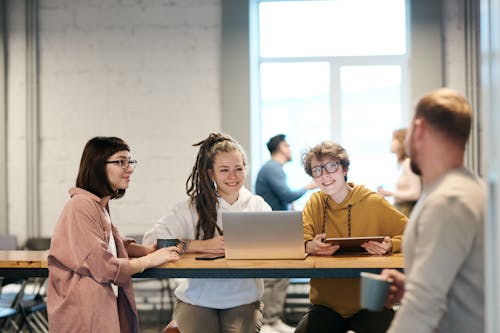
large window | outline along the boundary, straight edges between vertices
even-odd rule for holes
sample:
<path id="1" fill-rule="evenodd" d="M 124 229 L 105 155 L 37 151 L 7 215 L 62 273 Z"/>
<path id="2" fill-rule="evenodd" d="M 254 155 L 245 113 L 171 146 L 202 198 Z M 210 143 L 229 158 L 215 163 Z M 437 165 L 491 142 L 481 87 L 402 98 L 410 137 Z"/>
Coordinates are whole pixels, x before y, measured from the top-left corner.
<path id="1" fill-rule="evenodd" d="M 350 181 L 361 183 L 374 190 L 379 185 L 393 187 L 397 174 L 396 157 L 389 152 L 392 131 L 406 124 L 408 111 L 407 98 L 407 25 L 405 0 L 257 1 L 257 8 L 254 18 L 257 54 L 252 65 L 255 80 L 252 133 L 253 158 L 252 171 L 255 179 L 256 172 L 269 157 L 265 144 L 270 137 L 279 133 L 285 133 L 292 147 L 293 161 L 284 166 L 291 188 L 298 188 L 310 181 L 300 165 L 300 156 L 304 149 L 325 140 L 333 140 L 345 147 L 351 158 L 351 168 L 348 175 Z M 300 209 L 307 199 L 306 195 L 294 205 Z"/>

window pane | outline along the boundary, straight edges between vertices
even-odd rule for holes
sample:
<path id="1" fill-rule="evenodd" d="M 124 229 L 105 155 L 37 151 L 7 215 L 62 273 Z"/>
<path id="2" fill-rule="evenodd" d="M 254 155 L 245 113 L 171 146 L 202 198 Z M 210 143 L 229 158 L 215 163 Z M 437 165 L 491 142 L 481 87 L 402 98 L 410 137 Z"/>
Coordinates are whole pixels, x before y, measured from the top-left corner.
<path id="1" fill-rule="evenodd" d="M 259 4 L 260 26 L 260 53 L 262 57 L 282 57 L 376 55 L 401 55 L 406 53 L 406 29 L 405 0 L 335 0 L 333 1 L 317 1 L 265 2 Z"/>
<path id="2" fill-rule="evenodd" d="M 340 69 L 341 77 L 341 107 L 342 129 L 342 144 L 351 156 L 351 166 L 348 178 L 356 183 L 361 183 L 374 190 L 379 185 L 383 185 L 389 189 L 394 185 L 397 172 L 396 156 L 389 152 L 392 135 L 392 131 L 400 126 L 402 102 L 401 95 L 401 68 L 397 66 L 345 66 Z"/>
<path id="3" fill-rule="evenodd" d="M 305 63 L 265 63 L 261 65 L 261 99 L 262 120 L 261 136 L 262 147 L 260 160 L 264 161 L 270 158 L 269 153 L 265 147 L 265 143 L 274 135 L 281 133 L 286 135 L 292 151 L 292 161 L 284 166 L 290 188 L 295 189 L 300 188 L 312 180 L 304 171 L 300 162 L 300 155 L 304 149 L 330 137 L 330 67 L 328 63 L 322 62 Z M 300 203 L 296 203 L 296 208 L 300 208 Z M 305 202 L 307 195 L 300 200 Z"/>

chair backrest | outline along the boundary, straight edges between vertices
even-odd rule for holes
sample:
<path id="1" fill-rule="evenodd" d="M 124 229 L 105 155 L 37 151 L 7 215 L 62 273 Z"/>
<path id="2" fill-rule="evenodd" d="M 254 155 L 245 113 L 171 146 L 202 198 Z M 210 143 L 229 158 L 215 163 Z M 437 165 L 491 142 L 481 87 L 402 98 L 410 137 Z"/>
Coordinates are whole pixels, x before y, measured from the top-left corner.
<path id="1" fill-rule="evenodd" d="M 16 250 L 17 248 L 17 237 L 14 235 L 4 234 L 0 234 L 0 250 Z"/>
<path id="2" fill-rule="evenodd" d="M 34 237 L 36 238 L 28 238 L 25 243 L 24 248 L 27 250 L 48 250 L 50 247 L 50 238 L 38 237 Z"/>
<path id="3" fill-rule="evenodd" d="M 130 234 L 125 236 L 128 238 L 131 238 L 135 240 L 137 244 L 142 244 L 142 242 L 143 234 Z"/>

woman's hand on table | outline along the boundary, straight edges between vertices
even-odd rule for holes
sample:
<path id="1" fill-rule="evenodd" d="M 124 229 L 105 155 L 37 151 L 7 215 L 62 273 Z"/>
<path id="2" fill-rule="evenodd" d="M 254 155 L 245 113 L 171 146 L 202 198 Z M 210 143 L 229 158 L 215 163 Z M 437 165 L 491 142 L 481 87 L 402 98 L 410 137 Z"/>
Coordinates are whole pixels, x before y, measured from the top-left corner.
<path id="1" fill-rule="evenodd" d="M 206 249 L 207 247 L 206 253 L 220 254 L 224 254 L 225 252 L 224 241 L 224 237 L 222 236 L 217 236 L 213 238 L 205 241 L 206 243 Z"/>
<path id="2" fill-rule="evenodd" d="M 149 261 L 149 267 L 144 268 L 155 267 L 161 265 L 170 261 L 175 261 L 180 259 L 179 253 L 180 249 L 176 246 L 170 246 L 172 247 L 161 248 L 151 253 L 144 257 Z"/>
<path id="3" fill-rule="evenodd" d="M 306 252 L 313 255 L 322 256 L 330 256 L 336 252 L 339 248 L 339 245 L 334 245 L 329 243 L 325 243 L 322 241 L 326 236 L 326 233 L 318 234 L 311 240 L 307 242 L 306 243 Z"/>
<path id="4" fill-rule="evenodd" d="M 361 245 L 365 250 L 371 254 L 381 255 L 392 252 L 392 241 L 390 237 L 386 236 L 383 241 L 383 242 L 370 241 L 365 243 Z"/>
<path id="5" fill-rule="evenodd" d="M 130 259 L 131 271 L 132 274 L 141 273 L 146 269 L 159 266 L 164 264 L 170 261 L 175 261 L 180 258 L 179 253 L 179 248 L 174 246 L 168 247 L 159 249 L 146 255 L 136 258 Z"/>
<path id="6" fill-rule="evenodd" d="M 133 242 L 131 242 L 126 245 L 126 249 L 129 257 L 142 257 L 147 255 L 155 251 L 156 249 L 156 244 L 154 244 L 150 246 L 143 245 Z"/>

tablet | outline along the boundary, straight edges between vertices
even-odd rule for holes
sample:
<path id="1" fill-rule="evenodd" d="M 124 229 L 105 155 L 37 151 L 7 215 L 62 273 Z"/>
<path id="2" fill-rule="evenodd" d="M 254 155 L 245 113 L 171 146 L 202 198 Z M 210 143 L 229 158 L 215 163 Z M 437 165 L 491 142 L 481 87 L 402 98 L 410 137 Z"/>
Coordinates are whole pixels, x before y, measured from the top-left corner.
<path id="1" fill-rule="evenodd" d="M 338 253 L 361 253 L 366 251 L 361 245 L 369 241 L 374 241 L 381 242 L 384 240 L 384 236 L 369 236 L 367 237 L 358 237 L 336 238 L 325 238 L 322 242 L 330 243 L 336 245 L 340 245 L 340 249 L 335 252 Z"/>

